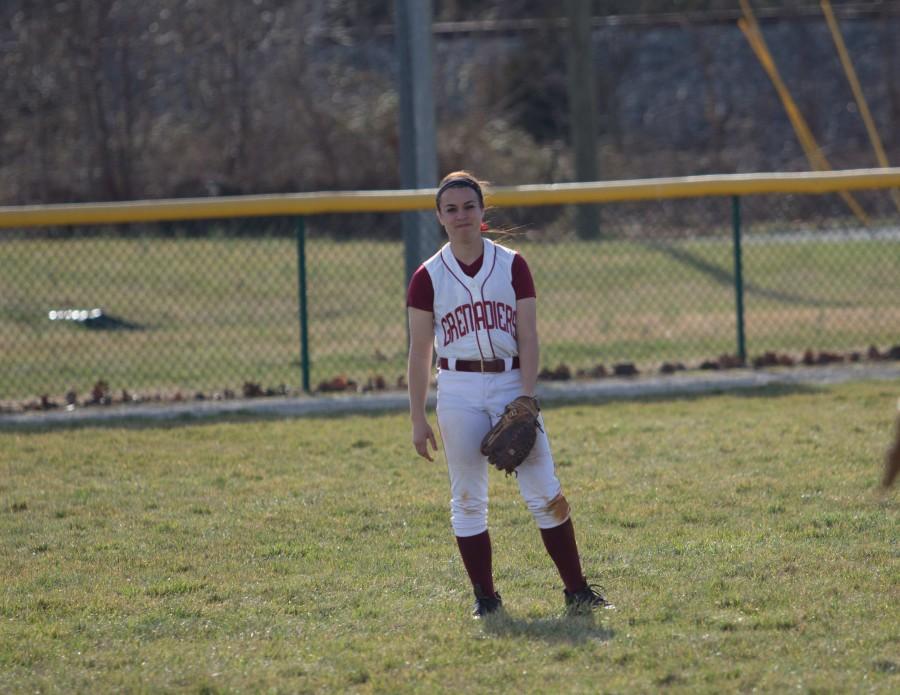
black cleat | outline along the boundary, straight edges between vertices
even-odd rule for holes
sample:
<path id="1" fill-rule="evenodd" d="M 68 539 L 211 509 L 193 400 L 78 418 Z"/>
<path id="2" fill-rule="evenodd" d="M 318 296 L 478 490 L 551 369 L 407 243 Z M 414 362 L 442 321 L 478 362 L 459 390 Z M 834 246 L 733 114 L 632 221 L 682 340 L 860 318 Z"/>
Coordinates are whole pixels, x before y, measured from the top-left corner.
<path id="1" fill-rule="evenodd" d="M 502 608 L 502 600 L 500 594 L 496 592 L 493 597 L 484 595 L 480 585 L 475 585 L 475 601 L 472 616 L 475 618 L 482 618 L 488 615 L 496 612 Z"/>
<path id="2" fill-rule="evenodd" d="M 575 592 L 564 591 L 566 608 L 569 613 L 588 613 L 594 610 L 599 609 L 614 610 L 615 606 L 608 601 L 602 594 L 603 587 L 596 585 L 585 584 L 584 588 Z"/>

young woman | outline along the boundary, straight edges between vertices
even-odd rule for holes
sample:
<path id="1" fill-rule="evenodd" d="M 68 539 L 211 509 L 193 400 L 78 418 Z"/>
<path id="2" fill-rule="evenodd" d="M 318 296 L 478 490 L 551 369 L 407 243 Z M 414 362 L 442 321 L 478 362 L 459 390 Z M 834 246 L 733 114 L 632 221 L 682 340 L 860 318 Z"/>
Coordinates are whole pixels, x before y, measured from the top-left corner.
<path id="1" fill-rule="evenodd" d="M 499 609 L 503 603 L 493 584 L 491 543 L 488 528 L 488 463 L 480 451 L 481 438 L 499 418 L 506 404 L 521 395 L 534 396 L 539 364 L 539 346 L 536 323 L 536 294 L 530 270 L 521 255 L 483 237 L 484 198 L 481 183 L 465 170 L 448 174 L 441 182 L 436 197 L 437 216 L 450 241 L 418 268 L 410 282 L 407 299 L 410 339 L 408 378 L 413 443 L 418 454 L 432 462 L 438 444 L 425 412 L 433 349 L 437 350 L 437 419 L 448 465 L 451 491 L 451 522 L 461 556 L 475 593 L 474 617 L 482 617 Z M 520 492 L 540 531 L 542 540 L 563 581 L 566 608 L 577 611 L 612 607 L 595 587 L 588 584 L 582 572 L 569 508 L 556 473 L 546 434 L 539 430 L 536 445 L 516 473 Z"/>

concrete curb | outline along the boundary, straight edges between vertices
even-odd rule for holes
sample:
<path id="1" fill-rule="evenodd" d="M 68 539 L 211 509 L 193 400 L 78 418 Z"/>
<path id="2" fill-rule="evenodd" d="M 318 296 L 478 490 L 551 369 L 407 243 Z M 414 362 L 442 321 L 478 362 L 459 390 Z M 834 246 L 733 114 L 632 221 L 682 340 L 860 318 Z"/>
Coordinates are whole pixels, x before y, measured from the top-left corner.
<path id="1" fill-rule="evenodd" d="M 764 388 L 768 386 L 825 385 L 867 380 L 900 381 L 900 362 L 759 370 L 738 370 L 680 373 L 672 375 L 578 381 L 540 382 L 537 395 L 544 402 L 581 401 L 590 402 L 660 396 L 674 397 Z M 106 424 L 129 421 L 155 421 L 198 420 L 233 415 L 300 417 L 318 415 L 337 415 L 407 410 L 408 402 L 405 392 L 210 401 L 105 406 L 0 415 L 0 430 L 11 427 Z M 427 401 L 434 408 L 435 396 L 432 391 Z"/>

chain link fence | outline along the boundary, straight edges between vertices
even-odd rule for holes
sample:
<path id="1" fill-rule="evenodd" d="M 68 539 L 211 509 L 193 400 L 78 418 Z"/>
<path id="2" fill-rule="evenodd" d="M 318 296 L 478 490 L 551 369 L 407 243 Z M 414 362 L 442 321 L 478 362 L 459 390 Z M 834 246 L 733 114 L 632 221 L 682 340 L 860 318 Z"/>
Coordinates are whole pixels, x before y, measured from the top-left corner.
<path id="1" fill-rule="evenodd" d="M 374 237 L 372 215 L 340 215 L 341 233 L 335 233 L 334 217 L 320 218 L 191 223 L 188 228 L 136 225 L 0 232 L 0 400 L 5 410 L 72 403 L 214 398 L 404 388 L 406 333 L 404 249 L 396 234 L 398 214 L 379 217 L 380 237 Z M 488 211 L 499 241 L 520 251 L 531 266 L 537 288 L 544 379 L 598 377 L 688 369 L 870 359 L 900 352 L 900 219 L 885 190 L 855 194 L 871 217 L 864 224 L 837 195 L 778 195 L 698 198 L 602 204 L 597 238 L 583 240 L 573 234 L 573 207 L 528 207 Z"/>

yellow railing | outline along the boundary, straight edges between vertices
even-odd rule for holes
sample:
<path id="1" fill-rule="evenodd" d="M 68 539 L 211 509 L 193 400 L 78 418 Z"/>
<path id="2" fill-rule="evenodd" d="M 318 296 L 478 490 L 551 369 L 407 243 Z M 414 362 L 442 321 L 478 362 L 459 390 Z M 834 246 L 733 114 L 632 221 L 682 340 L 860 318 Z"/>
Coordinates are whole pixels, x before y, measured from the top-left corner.
<path id="1" fill-rule="evenodd" d="M 191 219 L 309 215 L 331 213 L 396 212 L 433 208 L 435 189 L 403 190 L 320 192 L 204 198 L 146 200 L 109 203 L 93 203 L 0 207 L 0 228 L 14 228 L 147 222 Z M 786 173 L 762 173 L 698 176 L 633 180 L 495 187 L 488 197 L 488 204 L 501 207 L 554 205 L 711 196 L 735 196 L 776 193 L 824 194 L 863 189 L 900 188 L 900 167 L 873 169 Z"/>

